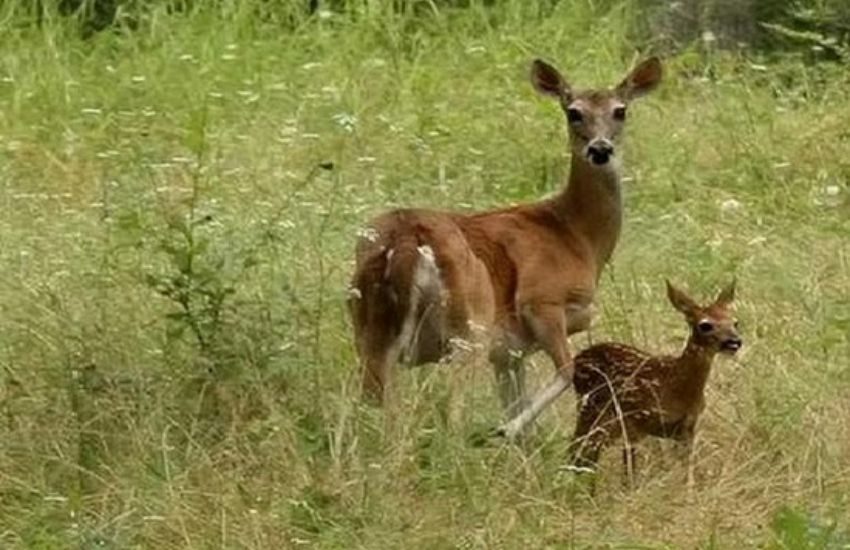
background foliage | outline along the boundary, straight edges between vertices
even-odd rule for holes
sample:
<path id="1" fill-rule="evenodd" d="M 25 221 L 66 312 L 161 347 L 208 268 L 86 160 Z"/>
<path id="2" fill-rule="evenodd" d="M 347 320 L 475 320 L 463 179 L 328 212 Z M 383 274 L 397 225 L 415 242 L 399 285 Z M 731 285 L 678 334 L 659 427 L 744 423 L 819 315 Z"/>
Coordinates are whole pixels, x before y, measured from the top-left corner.
<path id="1" fill-rule="evenodd" d="M 692 0 L 404 1 L 170 0 L 7 0 L 0 5 L 0 440 L 0 546 L 6 548 L 289 548 L 635 548 L 847 548 L 850 483 L 850 231 L 848 61 L 849 10 L 841 0 Z M 369 216 L 393 205 L 482 208 L 538 198 L 559 188 L 567 163 L 562 114 L 527 85 L 527 63 L 535 55 L 555 61 L 577 85 L 614 84 L 640 54 L 663 53 L 668 72 L 663 88 L 632 110 L 627 148 L 627 224 L 615 260 L 603 278 L 596 325 L 573 343 L 612 338 L 673 353 L 684 339 L 684 326 L 664 300 L 662 279 L 669 276 L 703 297 L 737 274 L 745 349 L 736 362 L 719 362 L 711 379 L 699 446 L 699 484 L 694 493 L 683 490 L 684 471 L 660 443 L 645 446 L 637 489 L 621 489 L 618 452 L 610 451 L 595 498 L 560 470 L 573 417 L 571 395 L 543 417 L 532 447 L 472 446 L 469 439 L 500 418 L 489 370 L 481 359 L 451 368 L 425 368 L 399 374 L 400 401 L 389 414 L 360 405 L 345 296 L 355 234 Z M 534 358 L 536 380 L 550 376 L 548 361 Z"/>

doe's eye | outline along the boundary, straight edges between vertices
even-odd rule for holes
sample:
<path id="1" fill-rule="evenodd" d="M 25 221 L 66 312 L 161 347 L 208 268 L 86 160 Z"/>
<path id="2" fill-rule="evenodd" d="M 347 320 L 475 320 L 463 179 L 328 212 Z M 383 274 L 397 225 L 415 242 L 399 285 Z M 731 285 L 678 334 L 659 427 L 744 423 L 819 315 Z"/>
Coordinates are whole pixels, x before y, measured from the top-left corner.
<path id="1" fill-rule="evenodd" d="M 701 333 L 706 334 L 711 332 L 714 328 L 713 324 L 708 321 L 702 321 L 697 324 L 697 330 Z"/>
<path id="2" fill-rule="evenodd" d="M 616 107 L 613 111 L 613 115 L 614 119 L 621 121 L 624 121 L 626 117 L 626 108 L 621 106 L 620 107 Z"/>
<path id="3" fill-rule="evenodd" d="M 582 112 L 575 108 L 567 108 L 567 117 L 568 121 L 572 124 L 576 124 L 582 122 L 583 118 Z"/>

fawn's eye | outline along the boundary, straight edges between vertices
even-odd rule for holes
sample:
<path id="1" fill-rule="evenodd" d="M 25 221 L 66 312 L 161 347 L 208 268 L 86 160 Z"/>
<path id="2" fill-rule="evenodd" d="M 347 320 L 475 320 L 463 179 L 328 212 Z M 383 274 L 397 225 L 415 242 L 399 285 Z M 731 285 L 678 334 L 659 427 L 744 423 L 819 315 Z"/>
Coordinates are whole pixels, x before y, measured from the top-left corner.
<path id="1" fill-rule="evenodd" d="M 582 122 L 583 118 L 581 111 L 575 108 L 567 108 L 567 118 L 570 124 L 577 124 Z"/>
<path id="2" fill-rule="evenodd" d="M 622 106 L 618 107 L 616 107 L 613 111 L 613 118 L 619 121 L 624 121 L 626 117 L 626 108 Z"/>
<path id="3" fill-rule="evenodd" d="M 707 321 L 702 321 L 697 324 L 697 330 L 701 333 L 706 334 L 712 332 L 714 328 L 714 326 L 711 322 Z"/>

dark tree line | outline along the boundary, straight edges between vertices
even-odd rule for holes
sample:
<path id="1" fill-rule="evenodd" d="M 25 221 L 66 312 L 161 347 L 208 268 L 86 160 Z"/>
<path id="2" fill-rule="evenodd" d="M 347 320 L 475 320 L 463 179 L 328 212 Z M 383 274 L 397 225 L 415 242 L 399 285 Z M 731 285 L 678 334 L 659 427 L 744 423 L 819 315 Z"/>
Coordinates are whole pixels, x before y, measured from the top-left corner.
<path id="1" fill-rule="evenodd" d="M 794 49 L 820 51 L 826 56 L 840 57 L 850 43 L 850 0 L 685 0 L 634 0 L 633 8 L 636 39 L 666 50 L 679 48 L 696 40 L 708 41 L 718 48 L 751 48 L 766 51 Z M 77 21 L 81 33 L 86 37 L 113 28 L 134 28 L 151 7 L 165 8 L 176 13 L 186 13 L 196 9 L 215 9 L 227 3 L 216 0 L 19 0 L 23 10 L 31 10 L 31 21 L 42 21 L 46 10 Z M 250 4 L 259 19 L 282 25 L 290 25 L 308 20 L 322 9 L 338 13 L 355 12 L 364 6 L 364 0 L 251 0 Z M 435 10 L 462 10 L 474 5 L 497 9 L 501 0 L 387 0 L 387 5 L 394 11 L 417 17 L 429 17 Z M 556 8 L 560 0 L 538 0 L 540 13 L 546 13 Z M 601 12 L 620 4 L 613 0 L 598 0 L 597 5 Z"/>

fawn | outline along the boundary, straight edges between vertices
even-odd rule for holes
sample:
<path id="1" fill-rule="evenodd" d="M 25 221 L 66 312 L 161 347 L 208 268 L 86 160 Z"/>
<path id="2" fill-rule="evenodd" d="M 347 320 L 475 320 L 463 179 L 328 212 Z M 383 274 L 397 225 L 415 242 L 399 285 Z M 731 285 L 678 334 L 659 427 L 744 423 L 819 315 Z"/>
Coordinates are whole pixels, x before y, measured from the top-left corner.
<path id="1" fill-rule="evenodd" d="M 498 431 L 511 439 L 518 434 L 569 385 L 573 375 L 567 336 L 588 328 L 592 302 L 600 274 L 619 240 L 623 214 L 618 138 L 622 133 L 629 103 L 654 89 L 662 77 L 661 62 L 651 57 L 632 70 L 619 85 L 611 89 L 577 90 L 552 66 L 538 59 L 532 63 L 531 80 L 537 91 L 558 101 L 566 117 L 572 158 L 568 184 L 557 196 L 538 202 L 475 214 L 409 208 L 391 211 L 372 220 L 359 239 L 349 302 L 362 374 L 363 394 L 382 401 L 391 367 L 400 362 L 413 366 L 442 359 L 448 355 L 452 338 L 480 339 L 489 351 L 506 417 L 514 419 Z M 523 355 L 539 350 L 546 352 L 556 367 L 556 378 L 528 404 L 525 397 Z"/>
<path id="2" fill-rule="evenodd" d="M 630 346 L 614 343 L 597 344 L 576 355 L 573 385 L 580 399 L 576 426 L 571 449 L 573 468 L 595 470 L 600 452 L 609 443 L 621 437 L 624 441 L 624 464 L 627 476 L 633 474 L 634 444 L 646 436 L 674 439 L 683 444 L 689 467 L 689 481 L 693 480 L 692 455 L 696 424 L 705 406 L 704 390 L 715 355 L 720 354 L 734 355 L 742 345 L 736 322 L 730 310 L 735 291 L 734 279 L 709 306 L 701 306 L 667 281 L 667 295 L 673 306 L 684 315 L 691 332 L 686 345 L 680 356 L 655 356 Z"/>

